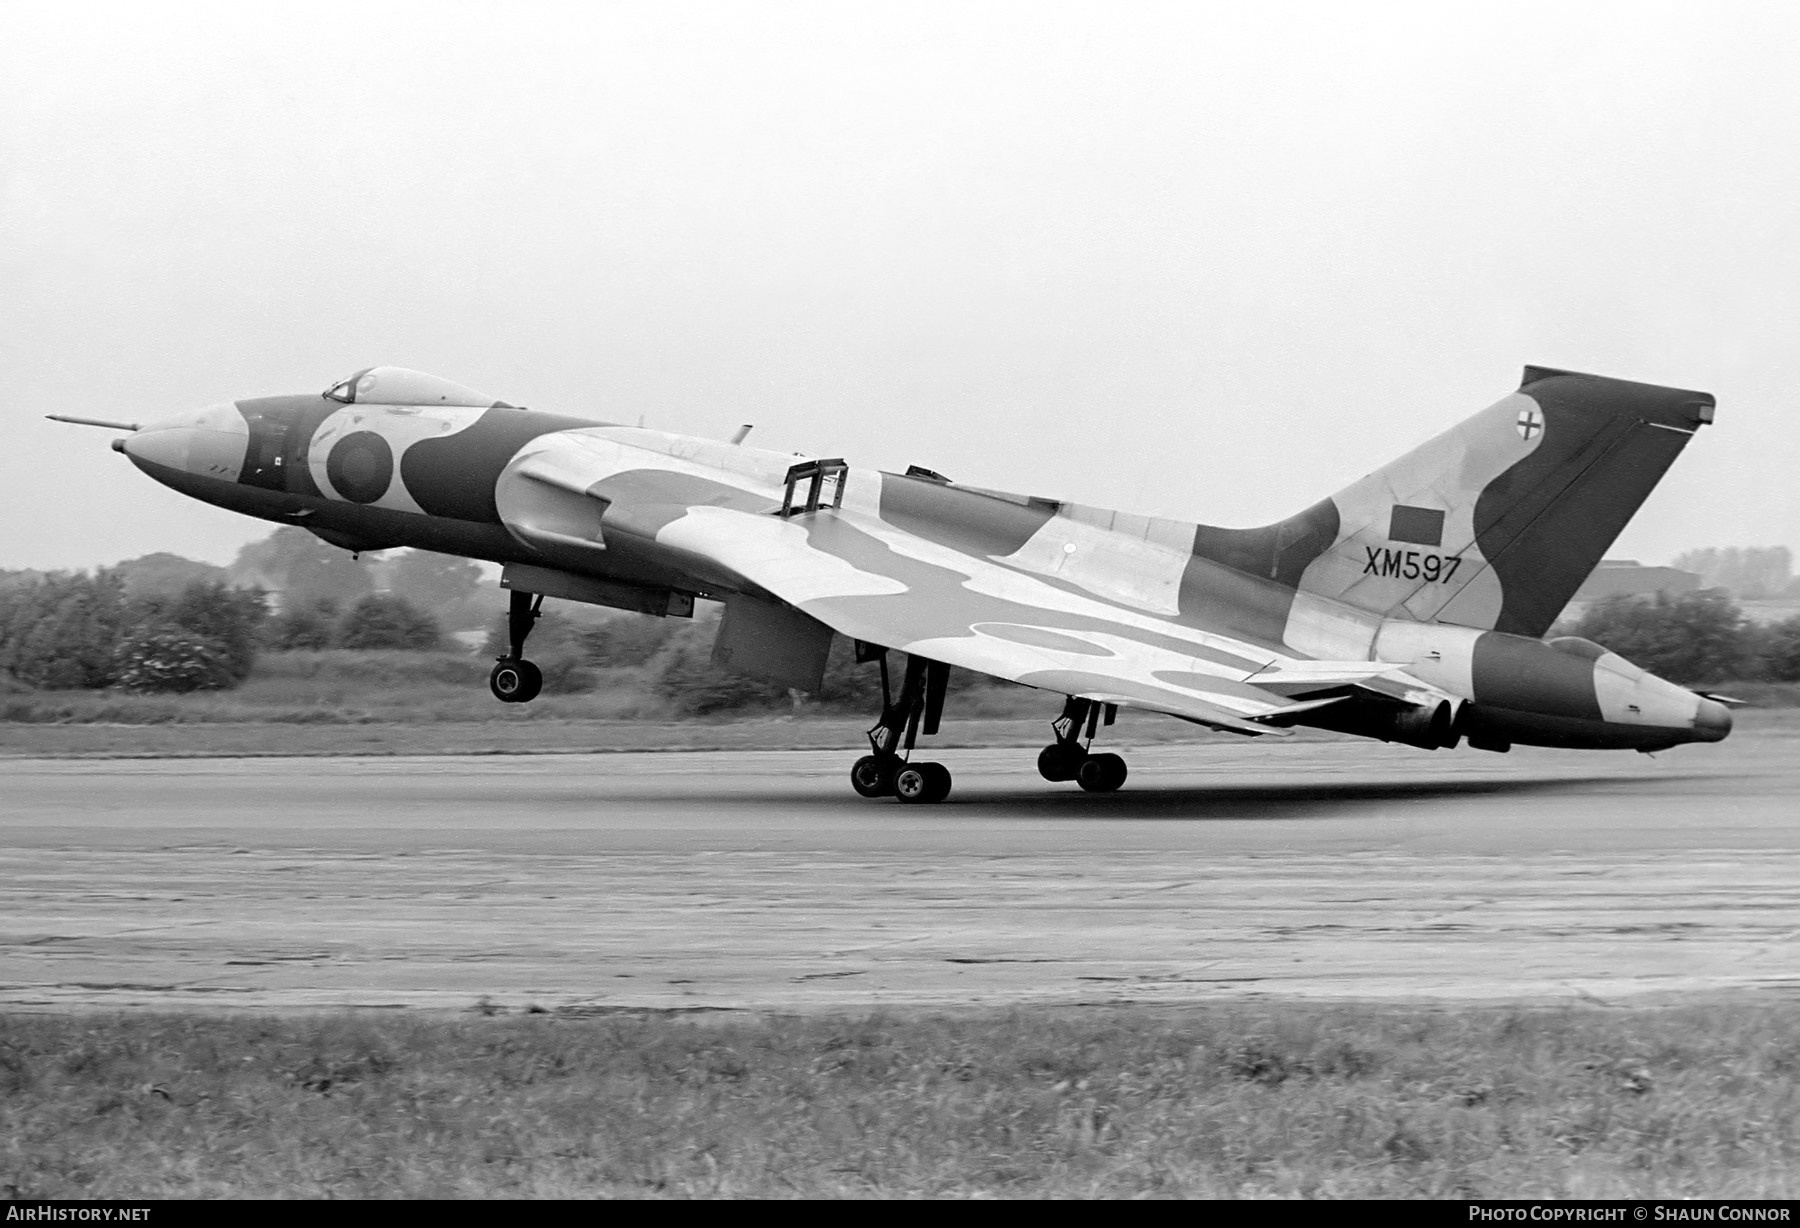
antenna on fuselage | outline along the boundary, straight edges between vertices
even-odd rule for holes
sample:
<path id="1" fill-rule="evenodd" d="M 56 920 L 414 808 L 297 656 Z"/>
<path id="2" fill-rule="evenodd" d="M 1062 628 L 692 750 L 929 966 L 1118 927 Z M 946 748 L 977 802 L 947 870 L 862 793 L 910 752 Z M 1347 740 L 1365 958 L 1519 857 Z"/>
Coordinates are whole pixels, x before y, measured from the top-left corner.
<path id="1" fill-rule="evenodd" d="M 741 445 L 745 439 L 752 430 L 754 424 L 743 424 L 736 431 L 730 439 L 731 445 Z"/>

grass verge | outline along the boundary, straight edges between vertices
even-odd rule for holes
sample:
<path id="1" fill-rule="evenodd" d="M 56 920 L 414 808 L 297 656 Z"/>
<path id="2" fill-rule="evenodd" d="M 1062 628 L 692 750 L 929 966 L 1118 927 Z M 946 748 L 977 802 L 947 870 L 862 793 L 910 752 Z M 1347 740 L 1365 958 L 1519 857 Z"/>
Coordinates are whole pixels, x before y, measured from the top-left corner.
<path id="1" fill-rule="evenodd" d="M 270 1017 L 19 1015 L 0 1017 L 0 1189 L 12 1197 L 405 1196 L 866 1196 L 1793 1197 L 1800 1191 L 1800 1005 L 1755 1001 L 1663 1009 L 1443 1009 L 1313 1005 L 1076 1009 L 932 1017 L 691 1019 L 657 1015 L 432 1018 L 415 1016 Z"/>

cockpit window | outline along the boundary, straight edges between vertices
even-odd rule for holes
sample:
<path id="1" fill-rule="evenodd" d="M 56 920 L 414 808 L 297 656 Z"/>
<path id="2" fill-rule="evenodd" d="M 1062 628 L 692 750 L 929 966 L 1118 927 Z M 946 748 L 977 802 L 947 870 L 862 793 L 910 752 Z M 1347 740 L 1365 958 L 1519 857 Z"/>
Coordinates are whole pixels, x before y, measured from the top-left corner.
<path id="1" fill-rule="evenodd" d="M 365 369 L 330 387 L 323 396 L 344 403 L 408 406 L 461 406 L 485 408 L 501 403 L 496 398 L 434 375 L 399 367 L 386 366 Z"/>
<path id="2" fill-rule="evenodd" d="M 358 382 L 374 368 L 364 368 L 331 386 L 322 394 L 325 398 L 348 404 L 357 402 L 357 392 Z"/>

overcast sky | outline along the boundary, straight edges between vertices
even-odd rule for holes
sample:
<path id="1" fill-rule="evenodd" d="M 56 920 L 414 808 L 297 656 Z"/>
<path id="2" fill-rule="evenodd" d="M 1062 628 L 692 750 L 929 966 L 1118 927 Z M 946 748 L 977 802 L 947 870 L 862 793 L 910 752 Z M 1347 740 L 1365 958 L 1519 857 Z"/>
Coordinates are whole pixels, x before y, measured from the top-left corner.
<path id="1" fill-rule="evenodd" d="M 1700 545 L 1800 545 L 1800 415 L 1793 410 L 1800 303 L 1800 5 L 1429 5 L 831 3 L 114 5 L 6 0 L 0 27 L 0 567 L 88 567 L 163 549 L 220 563 L 271 526 L 186 500 L 131 469 L 102 431 L 43 422 L 48 411 L 145 420 L 224 399 L 317 389 L 367 364 L 416 366 L 530 406 L 717 436 L 754 421 L 753 442 L 892 468 L 919 462 L 963 481 L 1226 525 L 1260 524 L 1296 511 L 1513 390 L 1526 362 L 1711 390 L 1720 408 L 1611 553 L 1657 563 Z"/>

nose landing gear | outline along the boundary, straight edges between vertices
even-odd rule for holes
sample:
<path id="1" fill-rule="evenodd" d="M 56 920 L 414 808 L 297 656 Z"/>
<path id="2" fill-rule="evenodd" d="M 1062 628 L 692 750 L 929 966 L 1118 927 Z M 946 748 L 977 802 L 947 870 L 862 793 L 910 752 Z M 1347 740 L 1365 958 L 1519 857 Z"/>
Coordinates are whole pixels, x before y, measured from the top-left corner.
<path id="1" fill-rule="evenodd" d="M 1110 727 L 1116 716 L 1117 706 L 1071 696 L 1066 699 L 1063 714 L 1051 725 L 1057 741 L 1041 750 L 1038 759 L 1038 770 L 1045 780 L 1055 782 L 1075 780 L 1084 791 L 1108 794 L 1119 789 L 1128 777 L 1127 765 L 1121 757 L 1112 753 L 1092 754 L 1089 748 L 1104 714 L 1104 723 Z"/>
<path id="2" fill-rule="evenodd" d="M 527 703 L 541 693 L 542 673 L 535 664 L 523 658 L 524 644 L 540 614 L 543 597 L 512 589 L 508 613 L 509 655 L 499 658 L 490 676 L 490 689 L 496 698 L 505 703 Z"/>
<path id="3" fill-rule="evenodd" d="M 893 796 L 905 804 L 928 804 L 942 801 L 949 795 L 952 784 L 951 774 L 941 763 L 913 763 L 908 760 L 921 730 L 927 735 L 935 734 L 939 727 L 950 666 L 909 654 L 898 698 L 891 695 L 885 648 L 858 643 L 858 661 L 877 660 L 881 671 L 883 710 L 877 725 L 868 732 L 872 753 L 857 760 L 850 773 L 853 790 L 865 798 Z"/>

